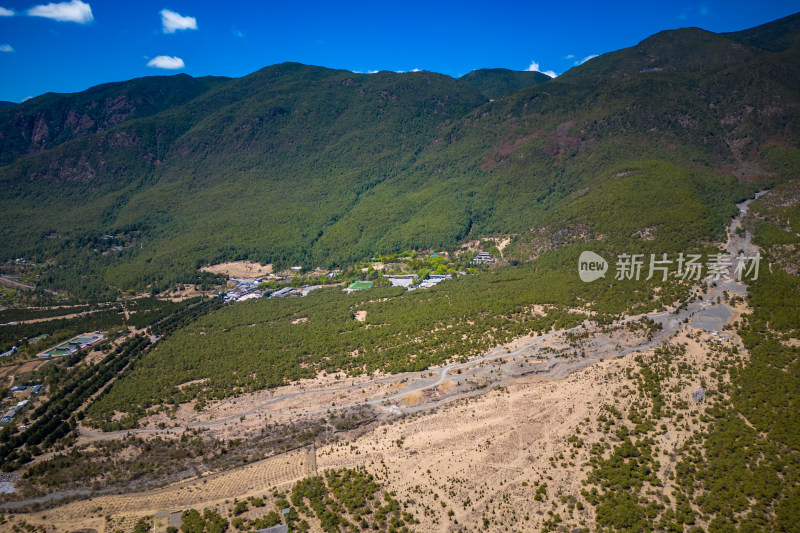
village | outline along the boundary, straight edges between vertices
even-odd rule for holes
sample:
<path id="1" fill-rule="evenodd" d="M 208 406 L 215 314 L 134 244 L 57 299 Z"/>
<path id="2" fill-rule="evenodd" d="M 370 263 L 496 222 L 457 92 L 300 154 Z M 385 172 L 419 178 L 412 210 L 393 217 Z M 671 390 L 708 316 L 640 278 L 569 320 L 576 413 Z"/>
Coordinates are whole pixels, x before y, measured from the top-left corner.
<path id="1" fill-rule="evenodd" d="M 0 403 L 5 411 L 0 419 L 0 427 L 11 424 L 19 415 L 41 392 L 45 384 L 14 385 L 0 393 Z M 46 360 L 64 358 L 83 352 L 100 344 L 106 340 L 106 335 L 98 331 L 95 331 L 79 335 L 39 353 L 38 356 L 40 360 Z M 10 398 L 12 405 L 8 407 L 5 395 Z M 21 426 L 22 431 L 27 428 L 25 426 Z"/>
<path id="2" fill-rule="evenodd" d="M 424 254 L 411 251 L 378 257 L 358 263 L 349 271 L 327 270 L 320 267 L 304 273 L 302 266 L 294 266 L 284 272 L 267 274 L 256 277 L 230 276 L 227 290 L 218 293 L 226 303 L 231 303 L 263 298 L 277 298 L 304 297 L 314 290 L 326 286 L 341 286 L 346 293 L 369 289 L 375 286 L 386 286 L 401 287 L 408 290 L 427 289 L 447 280 L 476 273 L 498 264 L 499 258 L 487 251 L 454 253 L 443 252 Z"/>
<path id="3" fill-rule="evenodd" d="M 18 397 L 22 396 L 25 398 L 18 401 L 6 411 L 0 419 L 0 427 L 13 422 L 18 413 L 29 405 L 30 402 L 38 396 L 44 386 L 40 384 L 25 386 L 14 386 L 9 391 L 13 403 Z M 0 402 L 4 399 L 0 397 Z"/>

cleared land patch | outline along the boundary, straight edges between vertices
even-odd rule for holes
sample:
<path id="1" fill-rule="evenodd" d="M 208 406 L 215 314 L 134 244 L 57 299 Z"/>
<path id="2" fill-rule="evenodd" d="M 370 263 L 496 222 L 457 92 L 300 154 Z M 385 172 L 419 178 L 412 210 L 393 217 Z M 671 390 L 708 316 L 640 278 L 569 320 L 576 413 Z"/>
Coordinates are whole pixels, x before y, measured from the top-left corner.
<path id="1" fill-rule="evenodd" d="M 248 261 L 234 261 L 203 267 L 200 269 L 201 271 L 215 274 L 224 274 L 236 278 L 255 278 L 266 275 L 271 274 L 273 270 L 272 264 L 262 265 Z"/>

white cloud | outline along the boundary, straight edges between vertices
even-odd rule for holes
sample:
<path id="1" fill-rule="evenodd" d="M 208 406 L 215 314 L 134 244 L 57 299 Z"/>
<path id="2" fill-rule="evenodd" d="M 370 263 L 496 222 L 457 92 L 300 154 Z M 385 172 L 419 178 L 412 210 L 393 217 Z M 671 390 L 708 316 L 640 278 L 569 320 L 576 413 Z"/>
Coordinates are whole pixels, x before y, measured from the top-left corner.
<path id="1" fill-rule="evenodd" d="M 94 20 L 90 5 L 79 0 L 72 0 L 69 2 L 55 3 L 51 3 L 44 5 L 38 5 L 31 8 L 27 11 L 28 16 L 41 17 L 63 22 L 73 22 L 81 24 L 87 24 Z"/>
<path id="2" fill-rule="evenodd" d="M 569 54 L 565 56 L 565 59 L 572 59 L 576 56 L 573 54 Z"/>
<path id="3" fill-rule="evenodd" d="M 557 75 L 553 70 L 544 71 L 540 70 L 540 65 L 536 61 L 532 61 L 526 70 L 529 71 L 540 72 L 549 76 L 554 79 Z"/>
<path id="4" fill-rule="evenodd" d="M 190 29 L 195 30 L 197 29 L 197 23 L 195 17 L 184 16 L 172 11 L 163 8 L 160 13 L 162 17 L 163 33 L 173 33 L 178 30 L 186 30 Z"/>
<path id="5" fill-rule="evenodd" d="M 368 70 L 367 74 L 375 74 L 379 72 L 378 70 Z"/>
<path id="6" fill-rule="evenodd" d="M 410 72 L 414 73 L 415 72 L 421 72 L 421 69 L 415 68 L 410 71 Z"/>
<path id="7" fill-rule="evenodd" d="M 0 52 L 13 52 L 14 50 L 12 46 L 8 44 L 2 44 L 4 45 L 0 45 Z"/>
<path id="8" fill-rule="evenodd" d="M 21 101 L 21 103 L 22 103 L 29 100 L 33 98 L 32 96 L 26 96 L 28 97 L 24 97 Z"/>
<path id="9" fill-rule="evenodd" d="M 185 67 L 185 63 L 181 58 L 173 56 L 165 56 L 161 55 L 163 56 L 158 56 L 150 60 L 147 64 L 147 66 L 157 68 L 172 70 L 181 69 Z"/>
<path id="10" fill-rule="evenodd" d="M 235 28 L 235 26 L 232 30 L 233 35 L 239 38 L 243 38 L 247 35 L 242 31 Z"/>
<path id="11" fill-rule="evenodd" d="M 15 13 L 13 10 L 1 7 L 0 8 L 0 16 L 3 17 L 11 17 L 15 15 Z"/>
<path id="12" fill-rule="evenodd" d="M 576 61 L 574 65 L 581 65 L 594 58 L 599 57 L 597 54 L 590 54 L 580 61 Z"/>

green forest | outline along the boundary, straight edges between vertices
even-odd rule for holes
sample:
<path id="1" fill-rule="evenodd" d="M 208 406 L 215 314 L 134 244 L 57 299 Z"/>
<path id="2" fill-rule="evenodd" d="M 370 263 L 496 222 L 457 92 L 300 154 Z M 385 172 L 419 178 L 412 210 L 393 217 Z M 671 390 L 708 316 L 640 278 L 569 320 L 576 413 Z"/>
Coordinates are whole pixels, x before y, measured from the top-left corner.
<path id="1" fill-rule="evenodd" d="M 344 267 L 368 257 L 414 249 L 449 249 L 471 239 L 500 235 L 517 236 L 510 253 L 522 262 L 569 239 L 601 237 L 622 242 L 644 228 L 680 244 L 719 235 L 735 201 L 783 180 L 797 166 L 799 74 L 797 44 L 792 37 L 796 16 L 732 35 L 685 29 L 649 38 L 633 47 L 606 54 L 551 80 L 538 73 L 483 69 L 457 79 L 429 72 L 361 74 L 291 63 L 270 66 L 242 78 L 146 78 L 96 87 L 75 95 L 47 95 L 0 111 L 0 183 L 3 187 L 0 262 L 22 257 L 41 268 L 38 285 L 87 300 L 108 298 L 125 290 L 163 291 L 181 283 L 209 284 L 220 280 L 198 273 L 198 267 L 223 261 L 247 259 L 277 266 Z M 96 102 L 113 96 L 127 103 L 125 120 L 103 115 Z M 78 132 L 66 126 L 68 113 L 87 113 L 96 127 Z M 48 140 L 33 144 L 28 132 L 38 120 L 48 124 Z M 660 58 L 656 70 L 643 57 Z"/>
<path id="2" fill-rule="evenodd" d="M 609 436 L 608 441 L 592 447 L 584 498 L 595 507 L 597 527 L 607 531 L 795 531 L 800 520 L 800 420 L 797 409 L 800 399 L 800 277 L 778 266 L 785 253 L 785 238 L 775 239 L 776 231 L 784 231 L 800 213 L 798 181 L 791 181 L 753 203 L 746 225 L 756 231 L 754 236 L 770 266 L 749 287 L 747 301 L 752 310 L 736 323 L 748 357 L 744 359 L 736 348 L 707 346 L 715 353 L 712 376 L 716 382 L 702 383 L 711 392 L 708 406 L 698 415 L 686 401 L 675 399 L 666 381 L 671 378 L 692 379 L 690 366 L 675 361 L 686 350 L 681 344 L 656 350 L 652 358 L 637 357 L 638 397 L 626 414 L 610 407 L 597 419 L 598 429 Z M 696 431 L 679 450 L 664 458 L 659 446 L 667 427 L 664 421 L 685 427 L 702 421 L 707 429 Z M 676 461 L 675 469 L 665 481 L 656 475 L 664 460 Z M 580 427 L 571 439 L 575 446 L 580 446 Z M 663 490 L 669 484 L 671 497 Z"/>
<path id="3" fill-rule="evenodd" d="M 223 533 L 227 531 L 254 531 L 285 523 L 291 533 L 302 533 L 320 529 L 326 533 L 339 533 L 343 531 L 385 531 L 389 533 L 408 533 L 414 531 L 413 525 L 421 523 L 412 514 L 405 510 L 409 502 L 397 499 L 395 494 L 381 485 L 373 475 L 360 468 L 329 469 L 321 475 L 302 479 L 293 484 L 288 491 L 275 491 L 263 497 L 250 497 L 245 500 L 228 502 L 228 509 L 186 509 L 182 514 L 181 533 Z M 142 519 L 133 533 L 147 532 L 151 521 Z"/>
<path id="4" fill-rule="evenodd" d="M 102 85 L 73 95 L 48 94 L 0 110 L 0 268 L 0 353 L 16 348 L 2 363 L 13 385 L 45 384 L 47 391 L 0 431 L 0 469 L 21 475 L 26 497 L 71 485 L 83 489 L 102 482 L 117 487 L 190 474 L 179 469 L 223 469 L 306 443 L 336 442 L 345 432 L 383 421 L 365 405 L 320 418 L 264 426 L 242 442 L 186 432 L 178 450 L 162 437 L 77 445 L 79 424 L 105 432 L 135 429 L 144 417 L 162 412 L 161 431 L 183 403 L 201 412 L 214 402 L 322 376 L 335 380 L 377 373 L 421 372 L 452 362 L 462 362 L 512 340 L 591 322 L 603 327 L 622 317 L 688 305 L 692 283 L 678 279 L 616 280 L 613 258 L 622 254 L 716 254 L 739 203 L 757 194 L 738 234 L 750 231 L 764 258 L 758 279 L 750 280 L 745 300 L 751 309 L 732 324 L 743 342 L 737 347 L 709 344 L 702 407 L 677 396 L 700 373 L 685 363 L 686 345 L 669 344 L 637 356 L 627 372 L 626 408 L 603 405 L 596 419 L 585 418 L 567 440 L 576 458 L 585 432 L 603 436 L 579 466 L 583 490 L 559 495 L 569 514 L 591 505 L 598 531 L 750 532 L 799 530 L 800 514 L 800 14 L 749 30 L 721 35 L 696 28 L 661 32 L 632 47 L 599 56 L 553 79 L 540 73 L 484 68 L 459 78 L 428 72 L 362 74 L 295 63 L 272 65 L 240 78 L 152 77 Z M 228 502 L 230 509 L 183 510 L 183 533 L 250 531 L 284 522 L 294 531 L 412 531 L 419 522 L 399 496 L 364 469 L 337 469 L 295 482 L 262 498 Z M 202 271 L 211 264 L 248 260 L 283 271 L 299 265 L 300 276 L 262 283 L 261 288 L 325 284 L 303 297 L 261 298 L 225 305 L 226 276 Z M 108 337 L 91 359 L 79 353 L 12 377 L 10 368 L 67 339 L 97 329 Z M 411 290 L 389 286 L 385 273 L 453 274 L 434 287 Z M 578 257 L 587 250 L 610 260 L 606 276 L 585 284 L 578 276 Z M 189 284 L 209 295 L 171 302 L 177 289 Z M 692 435 L 668 452 L 668 425 Z M 480 249 L 500 260 L 481 267 L 469 262 Z M 661 325 L 644 319 L 628 326 L 651 334 Z M 375 283 L 349 294 L 342 289 L 357 279 Z M 558 530 L 555 500 L 544 529 Z M 547 500 L 547 484 L 536 482 L 535 502 Z M 4 384 L 3 407 L 19 400 Z M 91 127 L 75 128 L 75 116 Z M 657 475 L 669 460 L 669 476 Z"/>

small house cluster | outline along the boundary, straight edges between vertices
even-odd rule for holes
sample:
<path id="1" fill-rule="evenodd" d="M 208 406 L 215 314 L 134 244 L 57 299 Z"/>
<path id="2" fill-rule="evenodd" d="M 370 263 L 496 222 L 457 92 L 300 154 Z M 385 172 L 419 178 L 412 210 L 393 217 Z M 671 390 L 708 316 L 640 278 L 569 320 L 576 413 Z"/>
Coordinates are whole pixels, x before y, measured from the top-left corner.
<path id="1" fill-rule="evenodd" d="M 318 285 L 307 285 L 300 287 L 294 287 L 288 286 L 277 290 L 270 288 L 258 288 L 267 281 L 275 280 L 283 282 L 291 282 L 292 277 L 278 274 L 272 276 L 268 279 L 261 278 L 255 279 L 241 279 L 231 278 L 231 280 L 237 284 L 237 288 L 226 293 L 223 300 L 227 303 L 238 302 L 265 297 L 274 298 L 285 298 L 289 297 L 306 296 L 310 291 L 323 287 Z"/>
<path id="2" fill-rule="evenodd" d="M 10 392 L 13 393 L 25 392 L 29 390 L 31 396 L 34 397 L 39 394 L 44 385 L 38 384 L 40 385 L 19 386 L 15 386 L 10 389 Z"/>
<path id="3" fill-rule="evenodd" d="M 431 274 L 424 280 L 417 285 L 414 284 L 418 278 L 417 274 L 409 274 L 407 275 L 389 275 L 385 278 L 389 280 L 392 286 L 396 286 L 403 287 L 409 290 L 413 290 L 418 288 L 422 289 L 429 288 L 447 279 L 451 279 L 453 274 Z"/>
<path id="4" fill-rule="evenodd" d="M 453 275 L 449 274 L 431 274 L 428 278 L 422 281 L 417 288 L 424 289 L 432 287 L 441 282 L 447 279 L 451 279 Z M 409 290 L 413 289 L 415 287 L 410 287 Z"/>
<path id="5" fill-rule="evenodd" d="M 324 287 L 321 285 L 306 285 L 301 287 L 285 287 L 274 292 L 270 296 L 270 298 L 275 298 L 298 297 L 296 296 L 305 297 L 312 291 Z"/>
<path id="6" fill-rule="evenodd" d="M 271 298 L 285 298 L 293 296 L 296 296 L 296 287 L 285 287 L 283 288 L 271 293 L 269 296 Z"/>
<path id="7" fill-rule="evenodd" d="M 474 264 L 491 264 L 496 262 L 498 258 L 492 257 L 490 253 L 486 252 L 480 252 L 470 261 Z"/>
<path id="8" fill-rule="evenodd" d="M 9 350 L 1 354 L 0 353 L 0 358 L 10 356 L 17 352 L 17 348 L 16 346 L 12 346 Z"/>
<path id="9" fill-rule="evenodd" d="M 386 279 L 389 280 L 392 286 L 397 286 L 401 287 L 410 288 L 418 277 L 416 274 L 410 274 L 408 275 L 392 275 L 386 276 Z"/>
<path id="10" fill-rule="evenodd" d="M 224 294 L 224 300 L 226 303 L 250 300 L 260 298 L 272 291 L 269 289 L 262 290 L 257 287 L 266 281 L 262 278 L 254 279 L 241 279 L 231 278 L 231 281 L 237 284 L 236 288 Z"/>
<path id="11" fill-rule="evenodd" d="M 98 331 L 77 336 L 57 346 L 38 354 L 39 357 L 47 359 L 55 357 L 65 357 L 83 349 L 95 346 L 105 339 L 105 335 Z"/>
<path id="12" fill-rule="evenodd" d="M 6 412 L 2 418 L 0 418 L 0 426 L 3 426 L 13 421 L 17 413 L 26 406 L 30 401 L 26 399 L 19 402 L 13 407 Z"/>
<path id="13" fill-rule="evenodd" d="M 38 395 L 44 385 L 33 385 L 31 386 L 16 386 L 10 389 L 11 394 L 29 391 L 29 397 L 18 402 L 5 413 L 0 419 L 0 426 L 3 426 L 13 421 L 17 414 L 29 404 L 31 399 Z"/>

